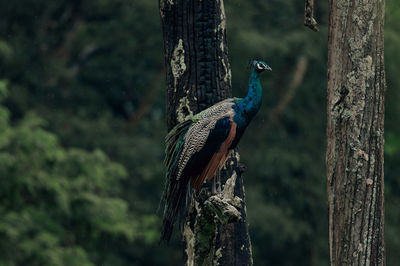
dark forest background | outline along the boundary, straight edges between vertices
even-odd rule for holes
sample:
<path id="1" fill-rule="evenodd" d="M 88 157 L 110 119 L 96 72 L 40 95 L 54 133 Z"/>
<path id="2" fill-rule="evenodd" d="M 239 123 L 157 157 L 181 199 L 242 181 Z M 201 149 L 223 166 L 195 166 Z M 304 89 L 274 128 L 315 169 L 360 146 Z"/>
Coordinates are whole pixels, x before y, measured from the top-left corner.
<path id="1" fill-rule="evenodd" d="M 155 214 L 164 184 L 163 150 L 166 131 L 165 112 L 165 78 L 161 28 L 157 1 L 141 0 L 30 0 L 8 1 L 0 0 L 0 265 L 178 265 L 182 263 L 183 249 L 177 233 L 170 246 L 158 245 L 160 218 Z M 316 15 L 321 31 L 316 33 L 302 26 L 304 5 L 302 1 L 288 0 L 254 1 L 226 0 L 227 30 L 234 95 L 240 97 L 246 93 L 249 74 L 247 66 L 249 59 L 264 59 L 274 70 L 261 78 L 264 89 L 263 106 L 239 145 L 241 160 L 249 167 L 244 176 L 249 224 L 255 265 L 328 265 L 328 238 L 325 163 L 325 115 L 328 7 L 326 1 L 316 1 Z M 400 90 L 400 23 L 400 1 L 386 0 L 385 36 L 387 89 L 385 132 L 385 180 L 387 265 L 400 265 Z"/>

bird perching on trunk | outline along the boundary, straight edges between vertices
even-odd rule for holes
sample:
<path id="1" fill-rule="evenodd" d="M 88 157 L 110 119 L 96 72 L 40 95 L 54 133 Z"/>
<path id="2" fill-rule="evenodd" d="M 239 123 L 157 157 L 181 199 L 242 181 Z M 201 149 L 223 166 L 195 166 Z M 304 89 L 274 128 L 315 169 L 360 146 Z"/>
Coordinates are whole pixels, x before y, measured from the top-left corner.
<path id="1" fill-rule="evenodd" d="M 262 89 L 259 77 L 261 72 L 272 69 L 263 61 L 251 61 L 252 69 L 247 96 L 243 98 L 230 98 L 222 101 L 206 109 L 185 121 L 176 125 L 168 134 L 166 138 L 166 152 L 165 163 L 167 168 L 166 183 L 163 199 L 165 205 L 161 240 L 169 241 L 172 234 L 174 222 L 178 217 L 182 226 L 189 208 L 193 192 L 198 191 L 206 180 L 211 180 L 223 166 L 231 151 L 236 147 L 246 128 L 259 109 L 262 101 Z M 216 191 L 214 177 L 213 192 Z M 219 193 L 222 185 L 219 184 Z"/>

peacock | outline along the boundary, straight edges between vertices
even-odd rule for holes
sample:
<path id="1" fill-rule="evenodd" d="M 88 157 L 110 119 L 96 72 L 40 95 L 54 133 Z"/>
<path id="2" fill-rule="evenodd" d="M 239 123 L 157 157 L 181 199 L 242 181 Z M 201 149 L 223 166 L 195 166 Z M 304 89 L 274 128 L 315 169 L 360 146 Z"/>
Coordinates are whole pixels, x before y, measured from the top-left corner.
<path id="1" fill-rule="evenodd" d="M 166 136 L 166 149 L 165 164 L 167 169 L 165 190 L 162 199 L 164 206 L 163 226 L 160 240 L 168 242 L 171 237 L 175 221 L 179 219 L 181 227 L 189 208 L 193 193 L 199 190 L 205 181 L 213 179 L 212 191 L 216 194 L 216 182 L 214 177 L 224 165 L 230 153 L 237 145 L 247 127 L 260 108 L 262 100 L 262 89 L 259 76 L 265 70 L 272 70 L 265 62 L 254 60 L 251 64 L 252 70 L 249 82 L 247 97 L 241 98 L 229 98 L 215 104 L 174 127 Z M 218 192 L 222 191 L 219 183 Z"/>

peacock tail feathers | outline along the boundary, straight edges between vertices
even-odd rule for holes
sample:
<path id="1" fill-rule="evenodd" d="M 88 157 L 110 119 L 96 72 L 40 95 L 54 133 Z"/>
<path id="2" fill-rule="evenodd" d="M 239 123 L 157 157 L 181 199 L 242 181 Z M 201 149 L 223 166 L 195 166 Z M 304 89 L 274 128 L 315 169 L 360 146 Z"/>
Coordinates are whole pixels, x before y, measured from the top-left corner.
<path id="1" fill-rule="evenodd" d="M 189 128 L 192 123 L 190 119 L 176 125 L 167 135 L 165 139 L 166 147 L 165 153 L 166 155 L 164 162 L 167 168 L 167 176 L 171 176 L 170 173 L 172 173 L 177 167 L 184 144 L 184 137 Z"/>
<path id="2" fill-rule="evenodd" d="M 182 225 L 185 217 L 185 211 L 190 203 L 191 197 L 191 190 L 188 186 L 189 180 L 184 180 L 184 182 L 180 182 L 177 179 L 179 162 L 183 149 L 185 140 L 185 136 L 192 123 L 190 119 L 176 125 L 168 134 L 165 139 L 166 145 L 166 149 L 165 151 L 166 155 L 164 163 L 165 163 L 167 170 L 165 188 L 161 204 L 164 208 L 163 230 L 162 230 L 161 240 L 168 241 L 172 234 L 174 221 L 178 218 L 180 220 L 180 224 Z"/>

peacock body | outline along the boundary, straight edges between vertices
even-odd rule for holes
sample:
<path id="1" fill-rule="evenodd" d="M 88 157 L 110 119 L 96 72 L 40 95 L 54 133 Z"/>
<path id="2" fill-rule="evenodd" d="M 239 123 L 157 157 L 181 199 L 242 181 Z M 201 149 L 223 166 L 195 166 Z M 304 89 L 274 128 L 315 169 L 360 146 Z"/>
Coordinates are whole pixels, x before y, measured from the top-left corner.
<path id="1" fill-rule="evenodd" d="M 179 219 L 182 225 L 190 205 L 191 198 L 194 191 L 198 191 L 206 180 L 211 180 L 223 166 L 231 151 L 236 147 L 246 128 L 261 106 L 262 94 L 262 89 L 259 76 L 263 71 L 272 69 L 264 62 L 260 61 L 253 61 L 247 96 L 243 98 L 230 98 L 222 101 L 206 109 L 189 119 L 175 126 L 168 134 L 166 138 L 166 152 L 165 163 L 167 168 L 166 183 L 163 200 L 165 204 L 164 209 L 163 227 L 161 240 L 169 241 L 172 233 L 175 220 Z"/>

